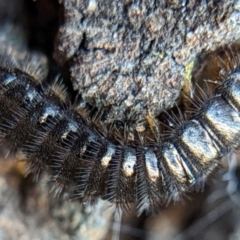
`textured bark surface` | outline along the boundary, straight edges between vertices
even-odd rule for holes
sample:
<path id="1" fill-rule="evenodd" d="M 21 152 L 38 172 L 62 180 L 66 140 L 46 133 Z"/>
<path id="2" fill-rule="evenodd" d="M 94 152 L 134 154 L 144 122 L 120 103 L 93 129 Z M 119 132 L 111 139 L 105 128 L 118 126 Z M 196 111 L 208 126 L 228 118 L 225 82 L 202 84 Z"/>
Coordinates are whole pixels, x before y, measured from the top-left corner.
<path id="1" fill-rule="evenodd" d="M 158 115 L 162 110 L 173 106 L 184 83 L 186 65 L 197 60 L 197 56 L 203 52 L 213 51 L 220 46 L 231 43 L 240 37 L 239 22 L 240 18 L 239 11 L 240 6 L 239 1 L 156 1 L 147 0 L 135 1 L 98 1 L 92 0 L 86 1 L 75 0 L 69 1 L 63 1 L 64 23 L 59 29 L 55 47 L 54 57 L 60 65 L 68 61 L 71 78 L 75 89 L 82 94 L 83 98 L 100 106 L 110 106 L 109 119 L 124 119 L 129 112 L 133 112 L 141 119 L 149 113 L 154 116 Z"/>

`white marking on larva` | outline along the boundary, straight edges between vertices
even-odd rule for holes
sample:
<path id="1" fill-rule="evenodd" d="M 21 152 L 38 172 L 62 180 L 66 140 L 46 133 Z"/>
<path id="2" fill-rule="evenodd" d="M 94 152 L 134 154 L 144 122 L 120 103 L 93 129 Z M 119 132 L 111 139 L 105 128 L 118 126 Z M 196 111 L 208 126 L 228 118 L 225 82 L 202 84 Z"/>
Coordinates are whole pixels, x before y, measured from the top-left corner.
<path id="1" fill-rule="evenodd" d="M 74 123 L 70 122 L 68 123 L 68 127 L 64 134 L 61 136 L 61 140 L 62 140 L 66 139 L 68 134 L 71 132 L 77 132 L 78 129 L 77 128 Z"/>
<path id="2" fill-rule="evenodd" d="M 175 177 L 177 179 L 181 182 L 184 183 L 185 183 L 187 182 L 189 175 L 191 180 L 192 176 L 192 175 L 189 168 L 188 168 L 186 164 L 182 164 L 185 162 L 184 161 L 173 144 L 170 143 L 169 142 L 163 150 L 163 159 L 170 171 Z"/>
<path id="3" fill-rule="evenodd" d="M 46 108 L 45 107 L 45 111 L 44 114 L 40 117 L 39 122 L 42 123 L 46 122 L 47 118 L 50 116 L 54 117 L 58 115 L 59 115 L 59 111 L 58 110 L 55 106 L 55 108 L 51 106 Z"/>
<path id="4" fill-rule="evenodd" d="M 115 149 L 114 145 L 110 144 L 108 144 L 106 153 L 105 154 L 102 158 L 101 161 L 101 166 L 105 168 L 107 168 L 109 164 L 109 163 L 112 159 L 113 154 L 115 153 Z"/>
<path id="5" fill-rule="evenodd" d="M 17 79 L 17 77 L 16 76 L 11 74 L 12 75 L 7 75 L 7 76 L 3 81 L 4 84 L 6 85 Z"/>
<path id="6" fill-rule="evenodd" d="M 126 177 L 131 177 L 134 173 L 134 168 L 136 164 L 137 158 L 136 159 L 136 154 L 131 152 L 132 151 L 128 151 L 124 154 L 123 171 Z"/>
<path id="7" fill-rule="evenodd" d="M 148 150 L 145 154 L 145 160 L 146 168 L 149 179 L 153 182 L 154 182 L 158 179 L 160 175 L 159 174 L 158 164 L 158 160 L 154 152 L 150 150 Z"/>
<path id="8" fill-rule="evenodd" d="M 137 124 L 136 131 L 140 133 L 145 131 L 146 129 L 144 125 L 143 124 L 139 124 L 138 126 Z"/>
<path id="9" fill-rule="evenodd" d="M 220 155 L 218 151 L 218 149 L 216 149 L 215 145 L 211 138 L 207 132 L 201 125 L 197 120 L 191 120 L 187 126 L 186 126 L 182 135 L 181 136 L 181 141 L 184 143 L 185 147 L 181 148 L 184 150 L 186 146 L 188 150 L 195 158 L 197 160 L 201 163 L 199 164 L 205 164 L 211 162 L 213 158 L 214 159 L 215 159 L 221 156 Z"/>
<path id="10" fill-rule="evenodd" d="M 26 94 L 30 101 L 34 100 L 38 94 L 37 91 L 36 91 L 34 89 L 27 91 L 27 93 Z"/>
<path id="11" fill-rule="evenodd" d="M 223 100 L 223 99 L 219 98 L 211 102 L 211 104 L 208 108 L 205 114 L 205 119 L 210 123 L 214 130 L 226 140 L 230 143 L 233 144 L 237 141 L 235 140 L 240 137 L 240 117 L 238 113 L 228 104 Z M 221 108 L 222 112 L 221 114 L 218 114 L 218 109 Z M 234 119 L 232 118 L 233 114 L 235 115 Z"/>

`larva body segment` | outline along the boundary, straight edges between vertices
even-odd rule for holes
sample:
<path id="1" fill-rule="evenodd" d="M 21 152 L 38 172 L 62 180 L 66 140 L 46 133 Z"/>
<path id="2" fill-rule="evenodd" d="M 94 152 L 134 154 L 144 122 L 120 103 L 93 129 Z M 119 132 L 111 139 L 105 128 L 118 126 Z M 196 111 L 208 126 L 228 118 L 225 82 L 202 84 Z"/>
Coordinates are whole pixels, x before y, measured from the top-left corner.
<path id="1" fill-rule="evenodd" d="M 57 88 L 40 84 L 28 74 L 13 68 L 1 68 L 0 99 L 1 97 L 0 109 L 1 115 L 0 119 L 1 141 L 13 151 L 21 150 L 26 156 L 29 164 L 28 171 L 34 173 L 37 179 L 42 171 L 49 172 L 55 184 L 55 193 L 60 194 L 64 189 L 72 195 L 81 199 L 93 201 L 100 197 L 115 203 L 120 206 L 126 206 L 135 201 L 139 212 L 148 209 L 152 209 L 160 207 L 170 199 L 177 200 L 181 194 L 189 190 L 194 186 L 199 187 L 219 164 L 219 159 L 239 145 L 240 129 L 240 116 L 238 111 L 240 104 L 240 76 L 239 69 L 230 74 L 226 80 L 211 99 L 207 100 L 193 117 L 175 129 L 169 138 L 160 143 L 156 143 L 151 146 L 144 146 L 140 144 L 136 146 L 130 146 L 113 143 L 108 139 L 95 133 L 87 124 L 81 116 L 77 106 L 71 107 L 64 102 L 65 98 L 59 97 L 64 88 Z"/>

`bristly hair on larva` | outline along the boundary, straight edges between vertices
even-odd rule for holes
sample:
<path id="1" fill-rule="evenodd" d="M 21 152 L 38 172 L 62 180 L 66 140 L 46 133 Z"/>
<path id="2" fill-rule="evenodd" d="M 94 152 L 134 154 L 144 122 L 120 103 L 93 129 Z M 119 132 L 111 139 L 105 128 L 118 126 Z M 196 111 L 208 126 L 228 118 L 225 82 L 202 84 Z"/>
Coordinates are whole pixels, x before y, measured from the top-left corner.
<path id="1" fill-rule="evenodd" d="M 33 77 L 36 81 L 41 82 L 45 79 L 46 79 L 48 71 L 48 61 L 46 57 L 42 54 L 39 52 L 29 51 L 25 51 L 27 50 L 22 48 L 10 45 L 3 44 L 0 48 L 0 59 L 1 65 L 2 67 L 11 68 L 11 69 L 16 68 L 20 69 L 28 74 Z"/>
<path id="2" fill-rule="evenodd" d="M 26 71 L 30 68 L 21 69 L 12 60 L 10 64 L 1 64 L 0 69 L 0 133 L 1 145 L 9 148 L 14 153 L 20 151 L 25 155 L 28 166 L 27 171 L 33 173 L 37 181 L 43 172 L 49 173 L 53 182 L 56 195 L 66 192 L 72 197 L 85 201 L 93 202 L 99 198 L 105 199 L 124 209 L 128 209 L 131 203 L 136 203 L 139 214 L 145 210 L 154 210 L 162 207 L 171 200 L 176 201 L 180 199 L 182 195 L 193 189 L 198 189 L 202 187 L 208 177 L 219 167 L 221 158 L 239 146 L 240 128 L 240 69 L 238 64 L 227 70 L 221 85 L 217 87 L 214 94 L 203 99 L 195 113 L 188 119 L 182 120 L 172 131 L 168 137 L 161 138 L 161 128 L 155 127 L 154 118 L 148 117 L 148 132 L 158 137 L 150 137 L 156 141 L 145 140 L 143 127 L 139 123 L 139 128 L 133 134 L 133 138 L 138 135 L 138 140 L 131 140 L 131 136 L 124 124 L 113 128 L 118 130 L 121 139 L 115 137 L 116 130 L 102 128 L 99 132 L 93 120 L 97 115 L 95 110 L 90 121 L 86 120 L 88 115 L 86 108 L 77 100 L 73 105 L 69 104 L 65 88 L 60 83 L 55 81 L 51 85 L 39 78 L 35 71 Z M 170 117 L 173 121 L 175 117 Z"/>

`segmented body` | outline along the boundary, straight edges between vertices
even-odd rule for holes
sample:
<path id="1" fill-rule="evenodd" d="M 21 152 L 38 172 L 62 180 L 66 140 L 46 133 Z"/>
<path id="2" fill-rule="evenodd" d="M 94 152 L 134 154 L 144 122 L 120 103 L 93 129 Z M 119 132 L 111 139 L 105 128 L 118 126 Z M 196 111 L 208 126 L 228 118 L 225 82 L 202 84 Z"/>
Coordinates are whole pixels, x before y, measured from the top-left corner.
<path id="1" fill-rule="evenodd" d="M 138 212 L 148 209 L 154 209 L 163 205 L 170 199 L 176 200 L 185 192 L 194 187 L 201 187 L 206 179 L 219 165 L 219 160 L 231 150 L 239 146 L 240 134 L 240 70 L 236 69 L 229 74 L 214 96 L 207 100 L 192 118 L 176 127 L 168 139 L 148 146 L 141 145 L 133 146 L 122 144 L 117 144 L 98 134 L 85 122 L 81 115 L 81 109 L 77 104 L 70 106 L 54 91 L 52 87 L 41 83 L 26 73 L 16 68 L 8 67 L 0 67 L 0 127 L 2 144 L 8 146 L 12 152 L 21 151 L 25 154 L 29 164 L 28 169 L 37 176 L 44 171 L 49 172 L 55 184 L 57 193 L 63 190 L 80 199 L 92 201 L 101 197 L 124 207 L 133 202 L 137 204 Z"/>

